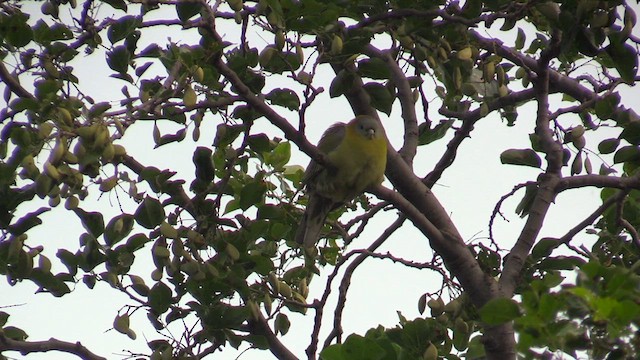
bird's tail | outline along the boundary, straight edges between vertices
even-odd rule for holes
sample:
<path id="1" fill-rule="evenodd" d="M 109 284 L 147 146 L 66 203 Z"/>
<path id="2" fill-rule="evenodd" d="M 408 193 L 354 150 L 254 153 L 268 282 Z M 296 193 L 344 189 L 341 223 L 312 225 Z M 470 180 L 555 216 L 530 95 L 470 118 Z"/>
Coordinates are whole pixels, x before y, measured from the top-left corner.
<path id="1" fill-rule="evenodd" d="M 325 222 L 327 216 L 334 207 L 333 201 L 316 195 L 310 195 L 308 203 L 305 212 L 302 218 L 295 235 L 296 243 L 303 244 L 304 248 L 314 247 L 319 238 L 320 233 Z"/>

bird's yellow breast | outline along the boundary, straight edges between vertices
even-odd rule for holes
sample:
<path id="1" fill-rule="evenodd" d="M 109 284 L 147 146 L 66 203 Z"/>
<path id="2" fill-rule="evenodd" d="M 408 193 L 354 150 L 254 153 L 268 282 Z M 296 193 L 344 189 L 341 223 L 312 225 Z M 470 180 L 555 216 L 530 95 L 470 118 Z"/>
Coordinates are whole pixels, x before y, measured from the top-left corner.
<path id="1" fill-rule="evenodd" d="M 347 201 L 363 192 L 367 188 L 383 182 L 386 163 L 387 142 L 384 134 L 377 134 L 371 138 L 364 136 L 352 127 L 346 127 L 344 138 L 340 145 L 328 154 L 329 159 L 336 168 L 336 172 L 332 174 L 327 173 L 326 181 L 331 185 L 324 195 L 338 202 Z"/>

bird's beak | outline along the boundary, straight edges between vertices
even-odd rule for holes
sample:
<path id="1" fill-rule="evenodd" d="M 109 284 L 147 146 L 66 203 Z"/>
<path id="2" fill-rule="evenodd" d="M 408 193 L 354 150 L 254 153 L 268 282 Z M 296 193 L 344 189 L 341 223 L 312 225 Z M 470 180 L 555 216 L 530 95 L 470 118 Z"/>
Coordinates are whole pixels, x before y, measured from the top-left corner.
<path id="1" fill-rule="evenodd" d="M 371 128 L 370 128 L 366 130 L 366 134 L 369 139 L 373 139 L 375 136 L 375 129 Z"/>

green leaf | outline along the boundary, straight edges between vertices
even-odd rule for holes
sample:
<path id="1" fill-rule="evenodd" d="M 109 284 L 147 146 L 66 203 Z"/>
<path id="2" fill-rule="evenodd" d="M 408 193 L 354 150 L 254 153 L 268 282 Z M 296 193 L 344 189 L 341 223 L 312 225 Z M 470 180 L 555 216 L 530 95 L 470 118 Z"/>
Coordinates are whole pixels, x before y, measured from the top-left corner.
<path id="1" fill-rule="evenodd" d="M 638 54 L 633 46 L 624 42 L 612 41 L 605 49 L 614 62 L 616 69 L 624 81 L 629 84 L 633 84 L 635 80 L 635 77 L 638 71 Z"/>
<path id="2" fill-rule="evenodd" d="M 209 183 L 214 180 L 215 171 L 212 160 L 212 151 L 210 148 L 199 146 L 194 152 L 192 159 L 195 166 L 195 178 L 208 184 Z"/>
<path id="3" fill-rule="evenodd" d="M 114 245 L 126 237 L 130 233 L 133 228 L 134 222 L 134 216 L 127 214 L 121 214 L 111 219 L 105 228 L 105 232 L 104 236 L 106 244 L 110 246 Z"/>
<path id="4" fill-rule="evenodd" d="M 73 275 L 77 274 L 78 262 L 76 255 L 65 249 L 59 249 L 56 254 L 56 255 L 67 268 L 69 272 L 69 274 Z"/>
<path id="5" fill-rule="evenodd" d="M 277 170 L 281 169 L 289 162 L 291 155 L 291 144 L 288 142 L 281 142 L 269 153 L 265 154 L 265 159 L 266 163 L 272 166 Z"/>
<path id="6" fill-rule="evenodd" d="M 483 343 L 482 342 L 482 335 L 477 335 L 470 339 L 468 346 L 468 349 L 466 353 L 466 359 L 472 360 L 475 359 L 484 359 L 486 355 Z"/>
<path id="7" fill-rule="evenodd" d="M 240 105 L 235 107 L 232 113 L 233 118 L 241 119 L 245 122 L 253 121 L 263 116 L 259 111 L 257 111 L 252 107 L 248 105 Z"/>
<path id="8" fill-rule="evenodd" d="M 18 10 L 8 17 L 4 16 L 0 19 L 2 23 L 2 29 L 0 29 L 0 34 L 3 35 L 7 42 L 8 43 L 15 47 L 22 47 L 27 45 L 33 38 L 33 29 L 27 24 L 28 16 Z"/>
<path id="9" fill-rule="evenodd" d="M 126 74 L 128 69 L 131 58 L 131 54 L 124 45 L 114 47 L 111 51 L 107 52 L 107 63 L 110 68 L 118 73 L 122 74 Z"/>
<path id="10" fill-rule="evenodd" d="M 1 311 L 0 312 L 0 328 L 1 328 L 6 324 L 9 317 L 9 314 L 5 312 Z"/>
<path id="11" fill-rule="evenodd" d="M 91 106 L 92 107 L 88 110 L 88 114 L 87 116 L 91 119 L 98 117 L 111 108 L 111 104 L 108 102 L 98 102 Z"/>
<path id="12" fill-rule="evenodd" d="M 503 152 L 500 156 L 501 164 L 507 164 L 527 166 L 538 168 L 542 167 L 541 166 L 541 159 L 535 151 L 531 149 L 508 149 Z"/>
<path id="13" fill-rule="evenodd" d="M 320 354 L 321 359 L 326 360 L 381 360 L 385 358 L 386 354 L 385 350 L 373 340 L 356 334 L 352 334 L 347 337 L 346 341 L 342 344 L 334 344 L 324 349 Z"/>
<path id="14" fill-rule="evenodd" d="M 255 181 L 247 184 L 241 189 L 239 201 L 239 205 L 242 210 L 246 210 L 250 207 L 259 203 L 262 201 L 267 189 L 263 181 Z"/>
<path id="15" fill-rule="evenodd" d="M 27 333 L 23 330 L 19 328 L 12 326 L 9 326 L 2 328 L 3 335 L 9 339 L 19 341 L 23 341 L 27 339 L 28 337 Z"/>
<path id="16" fill-rule="evenodd" d="M 636 146 L 624 146 L 617 150 L 614 156 L 614 163 L 621 163 L 633 161 L 640 161 L 640 149 Z"/>
<path id="17" fill-rule="evenodd" d="M 618 138 L 628 141 L 631 145 L 640 145 L 640 119 L 636 113 L 630 109 L 618 115 L 616 120 L 624 129 Z"/>
<path id="18" fill-rule="evenodd" d="M 188 21 L 191 18 L 199 13 L 202 7 L 200 2 L 192 1 L 179 1 L 176 5 L 176 9 L 178 17 L 183 23 Z"/>
<path id="19" fill-rule="evenodd" d="M 167 119 L 176 123 L 181 124 L 185 124 L 186 122 L 186 116 L 183 111 L 182 111 L 178 108 L 174 106 L 165 106 L 162 110 L 162 115 Z"/>
<path id="20" fill-rule="evenodd" d="M 241 134 L 245 127 L 242 125 L 229 125 L 222 123 L 217 126 L 216 130 L 216 134 L 213 141 L 213 146 L 220 148 L 226 146 L 230 144 Z"/>
<path id="21" fill-rule="evenodd" d="M 147 235 L 140 233 L 132 235 L 127 241 L 126 244 L 127 249 L 131 252 L 133 252 L 142 248 L 146 243 L 150 242 L 150 240 L 147 236 Z"/>
<path id="22" fill-rule="evenodd" d="M 360 76 L 378 80 L 385 80 L 390 78 L 390 74 L 389 67 L 384 60 L 377 58 L 372 58 L 370 59 L 364 59 L 358 62 L 358 72 L 362 75 Z"/>
<path id="23" fill-rule="evenodd" d="M 39 217 L 41 214 L 50 210 L 51 209 L 46 207 L 42 207 L 37 210 L 29 213 L 25 215 L 16 221 L 8 227 L 8 231 L 13 235 L 18 235 L 22 234 L 26 232 L 30 229 L 38 225 L 42 224 L 42 221 Z"/>
<path id="24" fill-rule="evenodd" d="M 532 133 L 528 135 L 532 146 L 532 149 L 537 152 L 539 151 L 542 152 L 543 150 L 543 148 L 540 141 L 540 137 L 535 133 Z"/>
<path id="25" fill-rule="evenodd" d="M 255 151 L 257 153 L 261 153 L 268 152 L 272 150 L 271 141 L 267 135 L 263 133 L 248 136 L 248 144 L 251 150 Z"/>
<path id="26" fill-rule="evenodd" d="M 25 110 L 34 110 L 38 109 L 39 105 L 39 103 L 36 99 L 30 98 L 20 97 L 22 98 L 17 98 L 11 101 L 9 105 L 9 107 L 13 110 L 17 112 L 21 112 Z"/>
<path id="27" fill-rule="evenodd" d="M 127 11 L 127 5 L 125 1 L 123 0 L 100 0 L 103 2 L 108 4 L 115 9 L 121 10 L 125 12 Z"/>
<path id="28" fill-rule="evenodd" d="M 298 96 L 293 90 L 287 89 L 277 88 L 265 95 L 266 99 L 271 101 L 272 104 L 282 106 L 288 109 L 293 111 L 297 111 L 300 105 L 300 101 Z"/>
<path id="29" fill-rule="evenodd" d="M 516 39 L 515 44 L 516 49 L 519 50 L 520 50 L 524 47 L 526 39 L 526 35 L 523 29 L 519 27 L 518 30 Z"/>
<path id="30" fill-rule="evenodd" d="M 96 238 L 103 234 L 105 228 L 104 223 L 103 215 L 99 212 L 88 212 L 80 208 L 72 209 L 80 219 L 83 226 L 87 232 Z"/>
<path id="31" fill-rule="evenodd" d="M 180 142 L 185 139 L 186 135 L 186 128 L 182 128 L 175 133 L 173 134 L 167 134 L 163 135 L 157 140 L 154 148 L 157 148 L 164 145 L 175 142 Z"/>
<path id="32" fill-rule="evenodd" d="M 620 140 L 617 138 L 610 138 L 604 140 L 599 143 L 598 148 L 599 152 L 602 154 L 608 154 L 612 153 L 616 150 L 620 143 Z"/>
<path id="33" fill-rule="evenodd" d="M 280 334 L 285 335 L 289 330 L 290 326 L 290 322 L 286 314 L 280 313 L 278 313 L 275 320 L 274 325 L 275 331 L 276 329 L 276 334 Z"/>
<path id="34" fill-rule="evenodd" d="M 352 87 L 354 79 L 354 74 L 343 69 L 339 71 L 335 78 L 332 81 L 330 85 L 329 92 L 331 99 L 342 95 Z"/>
<path id="35" fill-rule="evenodd" d="M 56 297 L 60 297 L 71 292 L 70 288 L 64 282 L 61 278 L 55 276 L 49 271 L 46 272 L 38 268 L 33 270 L 30 276 L 31 280 L 36 284 L 41 287 L 41 290 L 45 290 L 49 292 Z"/>
<path id="36" fill-rule="evenodd" d="M 54 80 L 48 79 L 46 80 L 38 80 L 34 83 L 36 88 L 34 94 L 37 99 L 41 100 L 49 98 L 54 97 L 56 92 L 62 88 L 62 82 Z"/>
<path id="37" fill-rule="evenodd" d="M 148 229 L 153 229 L 165 220 L 166 217 L 164 209 L 161 203 L 157 199 L 146 196 L 142 203 L 138 207 L 134 215 L 136 222 L 142 226 Z"/>
<path id="38" fill-rule="evenodd" d="M 446 120 L 442 120 L 436 125 L 432 128 L 429 128 L 429 124 L 426 122 L 420 124 L 418 129 L 419 131 L 419 145 L 426 145 L 440 139 L 444 137 L 455 121 L 452 119 L 448 119 Z"/>
<path id="39" fill-rule="evenodd" d="M 167 285 L 162 282 L 158 282 L 150 289 L 148 297 L 148 304 L 151 308 L 154 313 L 158 315 L 162 314 L 167 311 L 173 302 L 171 289 Z"/>
<path id="40" fill-rule="evenodd" d="M 110 26 L 107 31 L 107 36 L 111 43 L 114 44 L 119 41 L 124 39 L 135 31 L 140 24 L 141 23 L 141 19 L 135 16 L 129 15 L 130 16 L 125 16 L 119 19 Z"/>
<path id="41" fill-rule="evenodd" d="M 384 85 L 375 82 L 371 82 L 363 85 L 363 89 L 367 92 L 371 99 L 371 105 L 378 110 L 388 115 L 390 115 L 392 109 L 392 105 L 395 99 L 389 91 Z"/>
<path id="42" fill-rule="evenodd" d="M 557 256 L 555 257 L 549 257 L 541 261 L 540 264 L 539 269 L 544 270 L 573 270 L 577 267 L 585 263 L 584 259 L 574 256 Z"/>
<path id="43" fill-rule="evenodd" d="M 531 252 L 532 259 L 540 259 L 549 256 L 552 252 L 552 251 L 562 244 L 557 239 L 553 238 L 543 238 L 534 246 Z"/>
<path id="44" fill-rule="evenodd" d="M 483 307 L 479 309 L 480 319 L 485 323 L 489 325 L 498 325 L 515 319 L 520 316 L 520 311 L 517 302 L 511 299 L 503 298 L 498 298 L 488 301 Z"/>
<path id="45" fill-rule="evenodd" d="M 36 23 L 32 28 L 34 39 L 37 43 L 41 44 L 45 44 L 49 42 L 48 37 L 49 32 L 50 30 L 48 25 L 44 20 L 40 19 Z"/>
<path id="46" fill-rule="evenodd" d="M 235 199 L 230 200 L 225 207 L 223 214 L 227 214 L 235 210 L 240 209 L 240 202 L 239 200 L 234 198 Z"/>
<path id="47" fill-rule="evenodd" d="M 265 204 L 258 207 L 257 219 L 270 219 L 274 220 L 283 218 L 285 214 L 285 210 L 281 206 L 269 204 Z"/>
<path id="48" fill-rule="evenodd" d="M 619 95 L 615 94 L 611 94 L 596 102 L 595 107 L 596 116 L 602 120 L 606 120 L 611 118 L 614 112 L 614 111 L 618 104 L 620 99 Z"/>
<path id="49" fill-rule="evenodd" d="M 282 52 L 274 49 L 275 51 L 272 55 L 265 60 L 265 58 L 261 57 L 260 65 L 262 66 L 264 70 L 268 72 L 280 74 L 286 71 L 294 71 L 298 69 L 301 65 L 298 56 L 294 52 L 284 51 Z"/>

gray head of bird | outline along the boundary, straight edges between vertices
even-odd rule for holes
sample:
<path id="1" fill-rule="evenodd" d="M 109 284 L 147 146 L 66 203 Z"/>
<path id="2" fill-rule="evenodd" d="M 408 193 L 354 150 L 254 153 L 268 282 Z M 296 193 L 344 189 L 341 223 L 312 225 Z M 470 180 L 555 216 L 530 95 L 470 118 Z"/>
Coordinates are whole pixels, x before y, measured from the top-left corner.
<path id="1" fill-rule="evenodd" d="M 356 117 L 356 122 L 357 130 L 367 138 L 371 140 L 375 138 L 381 130 L 380 125 L 377 120 L 369 116 L 361 116 Z"/>

